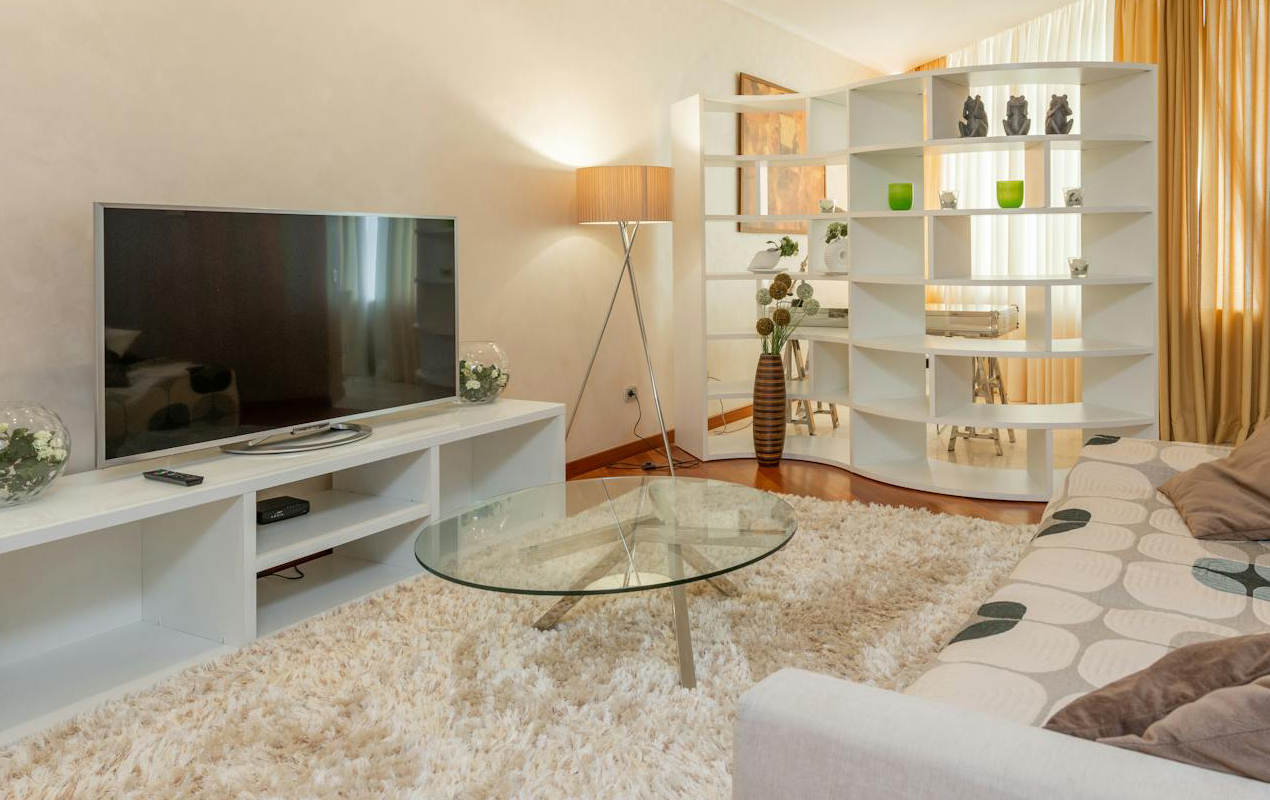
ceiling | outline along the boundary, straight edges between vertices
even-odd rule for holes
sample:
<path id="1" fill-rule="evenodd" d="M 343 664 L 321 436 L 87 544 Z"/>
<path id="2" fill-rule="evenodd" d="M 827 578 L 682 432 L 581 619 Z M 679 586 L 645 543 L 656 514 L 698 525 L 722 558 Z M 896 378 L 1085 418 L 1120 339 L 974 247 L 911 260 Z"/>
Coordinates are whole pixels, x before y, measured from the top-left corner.
<path id="1" fill-rule="evenodd" d="M 1073 0 L 724 0 L 791 32 L 886 73 L 902 71 L 1044 14 Z"/>

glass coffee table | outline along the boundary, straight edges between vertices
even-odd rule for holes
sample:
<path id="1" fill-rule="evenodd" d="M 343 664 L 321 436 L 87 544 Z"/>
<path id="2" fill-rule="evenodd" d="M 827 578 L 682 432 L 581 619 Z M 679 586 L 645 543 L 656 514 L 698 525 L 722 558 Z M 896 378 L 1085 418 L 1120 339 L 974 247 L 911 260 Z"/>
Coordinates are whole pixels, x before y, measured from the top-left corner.
<path id="1" fill-rule="evenodd" d="M 725 575 L 763 559 L 785 546 L 796 530 L 795 514 L 788 504 L 771 493 L 731 483 L 680 477 L 645 476 L 590 479 L 542 486 L 496 497 L 426 526 L 416 539 L 415 553 L 420 565 L 435 575 L 466 586 L 498 592 L 556 596 L 561 598 L 535 622 L 538 629 L 552 629 L 584 596 L 669 589 L 673 607 L 681 685 L 692 689 L 696 684 L 685 584 L 705 580 L 727 595 L 738 591 Z"/>

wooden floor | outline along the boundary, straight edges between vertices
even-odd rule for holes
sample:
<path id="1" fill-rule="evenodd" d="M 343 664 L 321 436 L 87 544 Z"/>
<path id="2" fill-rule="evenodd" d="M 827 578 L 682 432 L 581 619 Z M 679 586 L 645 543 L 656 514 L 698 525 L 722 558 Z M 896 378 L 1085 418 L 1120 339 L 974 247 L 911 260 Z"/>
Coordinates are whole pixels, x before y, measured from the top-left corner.
<path id="1" fill-rule="evenodd" d="M 889 485 L 858 476 L 838 468 L 804 461 L 785 460 L 776 468 L 760 468 L 754 459 L 730 459 L 705 462 L 696 467 L 676 469 L 678 475 L 728 481 L 752 486 L 769 491 L 810 496 L 830 500 L 856 500 L 860 502 L 912 507 L 1009 523 L 1039 523 L 1045 503 L 980 500 L 923 492 Z M 656 474 L 665 474 L 665 459 L 660 450 L 650 450 L 612 465 L 578 475 L 573 479 L 647 474 L 637 466 L 650 460 L 661 467 Z M 676 460 L 694 460 L 686 453 L 676 449 Z M 636 465 L 632 469 L 621 465 Z"/>

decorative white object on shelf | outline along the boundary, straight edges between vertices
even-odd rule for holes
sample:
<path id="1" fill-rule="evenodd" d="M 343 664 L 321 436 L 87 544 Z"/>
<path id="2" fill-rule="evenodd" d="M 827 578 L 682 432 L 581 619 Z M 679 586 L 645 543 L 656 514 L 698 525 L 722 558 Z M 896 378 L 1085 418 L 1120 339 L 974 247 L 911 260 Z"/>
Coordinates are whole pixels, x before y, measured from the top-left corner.
<path id="1" fill-rule="evenodd" d="M 837 274 L 845 274 L 849 272 L 849 249 L 848 242 L 844 239 L 840 239 L 826 246 L 824 259 L 826 272 Z"/>
<path id="2" fill-rule="evenodd" d="M 836 200 L 828 198 L 819 199 L 818 205 L 821 213 L 835 213 L 838 209 Z"/>
<path id="3" fill-rule="evenodd" d="M 781 260 L 780 251 L 777 249 L 770 249 L 757 252 L 748 266 L 748 270 L 752 272 L 775 272 Z"/>
<path id="4" fill-rule="evenodd" d="M 1075 257 L 1068 258 L 1070 276 L 1073 278 L 1083 278 L 1087 277 L 1089 264 L 1085 258 Z"/>
<path id="5" fill-rule="evenodd" d="M 827 227 L 825 237 L 824 263 L 827 273 L 844 274 L 849 272 L 849 247 L 847 237 L 849 229 L 847 222 L 832 222 Z"/>
<path id="6" fill-rule="evenodd" d="M 703 313 L 735 294 L 729 264 L 745 241 L 713 222 L 806 223 L 811 266 L 831 261 L 825 228 L 838 218 L 851 223 L 848 287 L 826 287 L 821 312 L 794 333 L 812 369 L 805 379 L 788 381 L 789 399 L 832 403 L 851 418 L 838 429 L 802 424 L 788 428 L 783 457 L 834 465 L 864 476 L 920 490 L 991 499 L 1046 500 L 1065 477 L 1063 456 L 1056 456 L 1056 430 L 1154 438 L 1157 433 L 1156 299 L 1157 227 L 1156 69 L 1153 65 L 1112 62 L 1051 62 L 960 67 L 870 79 L 820 92 L 764 97 L 686 98 L 671 110 L 677 206 L 674 243 L 676 445 L 704 460 L 754 457 L 749 428 L 719 435 L 707 427 L 718 400 L 752 400 L 748 356 L 738 343 L 758 344 L 753 332 Z M 807 152 L 797 159 L 826 169 L 825 195 L 840 197 L 841 215 L 731 215 L 715 203 L 735 196 L 736 156 L 712 155 L 734 150 L 734 114 L 778 109 L 807 114 Z M 1083 394 L 1081 402 L 993 405 L 973 402 L 974 360 L 985 358 L 1082 359 Z M 1080 87 L 1081 133 L 1023 135 L 1023 107 L 1014 112 L 1016 129 L 991 136 L 966 89 L 1009 87 L 1025 96 L 1048 84 Z M 943 184 L 944 155 L 965 152 L 1021 154 L 1022 207 L 952 208 L 924 191 Z M 1029 225 L 1009 226 L 1008 236 L 1056 235 L 1061 220 L 1079 216 L 1071 248 L 1055 255 L 1058 274 L 986 274 L 977 272 L 974 227 L 987 218 L 1030 216 Z M 971 303 L 986 287 L 1017 287 L 1019 332 L 1003 338 L 928 335 L 925 295 L 933 287 L 968 287 Z M 1018 429 L 1020 440 L 1011 458 L 989 466 L 928 457 L 930 425 Z M 1065 179 L 1098 200 L 1097 206 L 1067 205 L 1053 179 L 1055 159 L 1072 152 L 1080 159 L 1079 179 Z M 1054 286 L 1078 286 L 1081 337 L 1056 336 Z M 888 185 L 912 186 L 911 210 L 897 213 L 889 206 Z M 1091 277 L 1073 277 L 1062 260 L 1074 253 L 1101 266 Z M 822 327 L 849 296 L 851 326 Z M 827 282 L 845 278 L 822 272 L 807 277 Z M 709 347 L 717 340 L 734 340 L 737 347 Z"/>
<path id="7" fill-rule="evenodd" d="M 783 258 L 792 256 L 797 254 L 800 246 L 788 236 L 783 236 L 779 242 L 769 240 L 768 244 L 773 246 L 755 254 L 748 268 L 752 272 L 773 272 L 777 270 Z"/>
<path id="8" fill-rule="evenodd" d="M 1070 187 L 1063 190 L 1064 205 L 1069 208 L 1076 207 L 1082 207 L 1084 204 L 1084 196 L 1082 187 Z"/>
<path id="9" fill-rule="evenodd" d="M 940 190 L 939 195 L 940 209 L 950 210 L 958 208 L 958 200 L 956 190 Z"/>

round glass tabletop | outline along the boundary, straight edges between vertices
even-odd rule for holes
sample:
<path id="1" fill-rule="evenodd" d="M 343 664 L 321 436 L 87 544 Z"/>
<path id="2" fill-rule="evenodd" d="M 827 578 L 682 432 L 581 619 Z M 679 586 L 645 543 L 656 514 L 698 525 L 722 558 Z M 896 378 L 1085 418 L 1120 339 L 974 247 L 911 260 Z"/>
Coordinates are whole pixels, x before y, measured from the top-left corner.
<path id="1" fill-rule="evenodd" d="M 542 486 L 497 497 L 427 526 L 417 537 L 414 554 L 424 569 L 453 582 L 500 592 L 549 595 L 588 595 L 639 591 L 712 578 L 759 561 L 784 546 L 797 530 L 794 510 L 776 495 L 749 487 L 706 479 L 642 476 L 582 480 Z"/>

